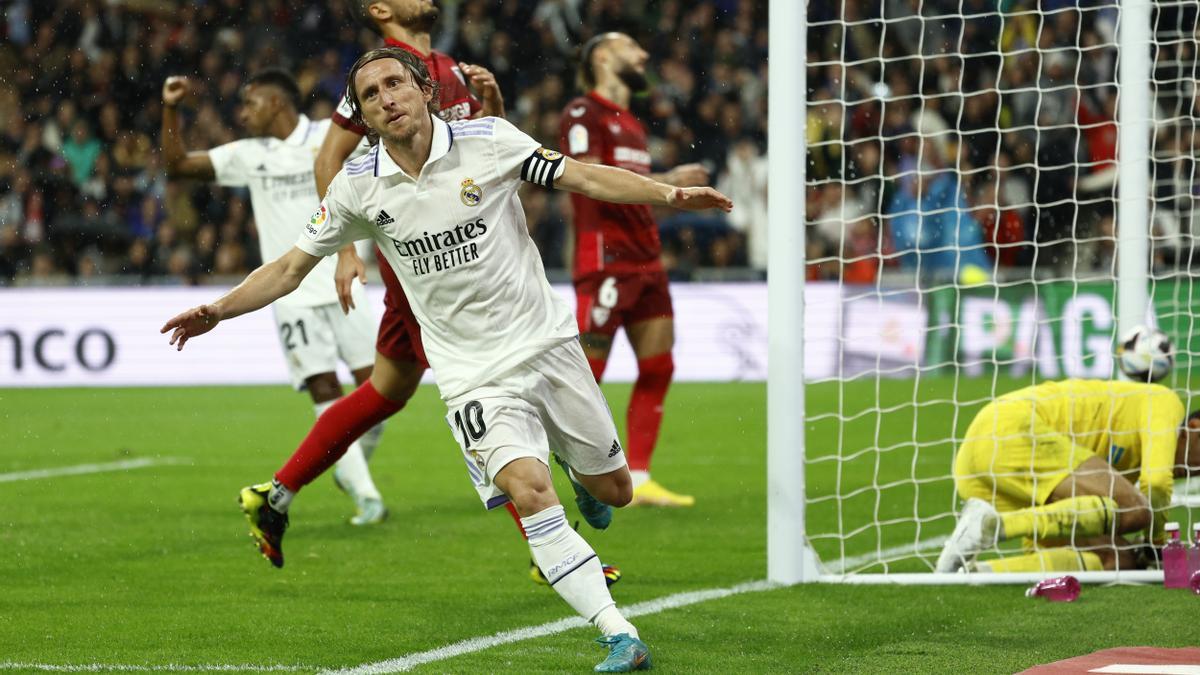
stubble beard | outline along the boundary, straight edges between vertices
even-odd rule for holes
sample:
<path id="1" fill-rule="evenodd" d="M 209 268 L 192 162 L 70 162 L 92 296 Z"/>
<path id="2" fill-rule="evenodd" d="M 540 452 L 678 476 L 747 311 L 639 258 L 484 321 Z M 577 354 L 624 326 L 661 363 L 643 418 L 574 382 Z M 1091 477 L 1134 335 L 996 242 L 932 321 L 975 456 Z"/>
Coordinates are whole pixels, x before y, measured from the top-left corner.
<path id="1" fill-rule="evenodd" d="M 390 131 L 387 127 L 385 122 L 383 131 L 378 133 L 380 139 L 392 147 L 397 148 L 405 147 L 410 145 L 420 129 L 420 125 L 414 121 L 407 126 L 407 128 L 394 132 Z"/>
<path id="2" fill-rule="evenodd" d="M 429 9 L 419 13 L 406 23 L 405 27 L 414 32 L 425 33 L 430 33 L 440 15 L 440 11 L 435 4 Z"/>
<path id="3" fill-rule="evenodd" d="M 635 94 L 639 94 L 644 92 L 648 89 L 649 83 L 647 77 L 643 72 L 639 72 L 631 65 L 625 65 L 617 74 L 618 79 Z"/>

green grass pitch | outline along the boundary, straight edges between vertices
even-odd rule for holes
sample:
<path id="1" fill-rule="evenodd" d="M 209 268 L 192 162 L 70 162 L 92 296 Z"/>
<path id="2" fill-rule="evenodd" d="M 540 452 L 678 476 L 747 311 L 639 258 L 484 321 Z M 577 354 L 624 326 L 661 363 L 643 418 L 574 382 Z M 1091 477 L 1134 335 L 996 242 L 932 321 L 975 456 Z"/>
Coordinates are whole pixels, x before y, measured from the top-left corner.
<path id="1" fill-rule="evenodd" d="M 393 515 L 382 527 L 356 530 L 345 523 L 351 507 L 326 476 L 305 491 L 293 506 L 284 570 L 274 570 L 254 552 L 234 497 L 242 485 L 268 479 L 312 423 L 307 399 L 282 387 L 0 390 L 0 474 L 136 458 L 174 459 L 175 463 L 119 472 L 0 482 L 0 670 L 19 664 L 90 666 L 182 664 L 297 664 L 308 670 L 356 666 L 572 615 L 552 591 L 528 581 L 528 552 L 505 512 L 484 513 L 470 485 L 434 389 L 426 386 L 390 424 L 372 467 Z M 1007 672 L 1108 647 L 1127 645 L 1189 646 L 1195 639 L 1183 620 L 1200 610 L 1200 598 L 1152 587 L 1086 587 L 1080 602 L 1058 606 L 1024 598 L 1020 587 L 867 587 L 812 585 L 744 594 L 636 618 L 661 672 Z M 682 592 L 725 587 L 765 578 L 766 387 L 761 384 L 676 384 L 670 395 L 654 474 L 670 487 L 697 495 L 693 510 L 621 510 L 608 532 L 583 531 L 604 560 L 620 564 L 626 576 L 613 590 L 621 606 Z M 960 432 L 993 388 L 993 380 L 882 380 L 816 385 L 808 387 L 810 531 L 825 563 L 943 535 L 951 530 L 950 433 Z M 586 672 L 604 656 L 590 629 L 578 629 L 426 664 L 415 672 Z M 890 562 L 893 571 L 924 571 L 936 550 Z M 604 387 L 621 427 L 629 385 Z M 1001 379 L 996 390 L 1007 391 L 1020 383 Z"/>

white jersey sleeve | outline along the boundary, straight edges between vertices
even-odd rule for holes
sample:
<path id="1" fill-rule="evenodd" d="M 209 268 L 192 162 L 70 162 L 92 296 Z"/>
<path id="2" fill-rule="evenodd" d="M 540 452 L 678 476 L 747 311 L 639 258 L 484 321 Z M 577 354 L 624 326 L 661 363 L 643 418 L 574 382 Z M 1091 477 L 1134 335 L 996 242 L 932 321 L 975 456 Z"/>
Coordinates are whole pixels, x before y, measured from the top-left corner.
<path id="1" fill-rule="evenodd" d="M 207 152 L 214 169 L 216 182 L 220 185 L 228 187 L 247 187 L 251 176 L 252 162 L 255 157 L 261 164 L 264 154 L 261 141 L 257 139 L 241 139 L 212 148 Z"/>
<path id="2" fill-rule="evenodd" d="M 350 186 L 343 173 L 339 173 L 334 179 L 318 209 L 305 225 L 302 233 L 295 246 L 314 256 L 323 257 L 333 254 L 349 243 L 372 237 L 369 224 L 351 204 L 356 202 Z"/>
<path id="3" fill-rule="evenodd" d="M 499 173 L 506 178 L 516 178 L 552 189 L 554 181 L 561 176 L 565 168 L 565 160 L 561 153 L 544 147 L 535 140 L 504 119 L 497 118 L 494 127 L 494 144 Z"/>

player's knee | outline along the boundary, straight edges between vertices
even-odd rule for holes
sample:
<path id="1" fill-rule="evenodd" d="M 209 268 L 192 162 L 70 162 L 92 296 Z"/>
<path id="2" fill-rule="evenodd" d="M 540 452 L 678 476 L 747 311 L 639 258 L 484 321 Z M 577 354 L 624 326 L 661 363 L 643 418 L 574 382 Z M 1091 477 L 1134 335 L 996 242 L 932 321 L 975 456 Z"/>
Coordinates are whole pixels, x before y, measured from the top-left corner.
<path id="1" fill-rule="evenodd" d="M 538 513 L 559 503 L 551 483 L 542 484 L 534 483 L 524 483 L 511 488 L 508 496 L 520 515 L 524 517 Z"/>
<path id="2" fill-rule="evenodd" d="M 378 393 L 392 402 L 402 404 L 412 397 L 419 385 L 424 369 L 416 363 L 396 361 L 379 356 L 370 380 Z"/>
<path id="3" fill-rule="evenodd" d="M 340 383 L 335 373 L 321 373 L 310 377 L 305 380 L 305 384 L 314 403 L 321 403 L 334 400 L 340 397 L 343 393 Z"/>
<path id="4" fill-rule="evenodd" d="M 673 356 L 669 351 L 655 356 L 644 358 L 638 360 L 639 379 L 644 379 L 658 381 L 665 383 L 669 383 L 674 373 L 674 367 Z"/>
<path id="5" fill-rule="evenodd" d="M 605 497 L 596 497 L 605 503 L 615 507 L 623 507 L 629 504 L 632 500 L 633 494 L 632 481 L 627 471 L 613 474 L 607 482 L 607 493 Z"/>

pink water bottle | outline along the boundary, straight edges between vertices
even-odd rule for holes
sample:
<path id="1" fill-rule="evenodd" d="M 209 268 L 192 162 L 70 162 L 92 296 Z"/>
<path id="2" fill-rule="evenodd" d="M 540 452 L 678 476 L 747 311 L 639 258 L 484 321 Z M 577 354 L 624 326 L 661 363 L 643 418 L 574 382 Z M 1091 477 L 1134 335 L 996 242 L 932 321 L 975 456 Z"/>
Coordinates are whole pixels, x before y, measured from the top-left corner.
<path id="1" fill-rule="evenodd" d="M 1162 550 L 1162 563 L 1164 575 L 1164 587 L 1169 588 L 1187 588 L 1189 584 L 1188 561 L 1188 553 L 1180 538 L 1179 524 L 1175 522 L 1167 522 L 1164 529 L 1170 539 Z"/>
<path id="2" fill-rule="evenodd" d="M 1187 559 L 1188 563 L 1189 577 L 1193 576 L 1200 571 L 1200 520 L 1193 524 L 1193 535 L 1190 546 L 1187 551 Z"/>
<path id="3" fill-rule="evenodd" d="M 1041 597 L 1051 602 L 1072 602 L 1080 596 L 1081 586 L 1078 580 L 1073 576 L 1068 575 L 1060 577 L 1047 579 L 1040 582 L 1026 591 L 1026 597 Z"/>
<path id="4" fill-rule="evenodd" d="M 1191 575 L 1189 584 L 1192 591 L 1195 595 L 1200 596 L 1200 570 Z"/>

